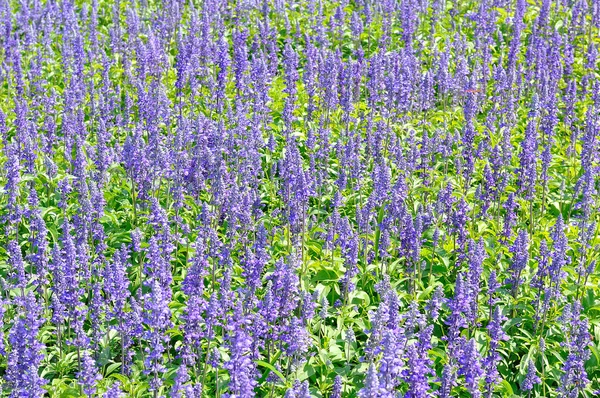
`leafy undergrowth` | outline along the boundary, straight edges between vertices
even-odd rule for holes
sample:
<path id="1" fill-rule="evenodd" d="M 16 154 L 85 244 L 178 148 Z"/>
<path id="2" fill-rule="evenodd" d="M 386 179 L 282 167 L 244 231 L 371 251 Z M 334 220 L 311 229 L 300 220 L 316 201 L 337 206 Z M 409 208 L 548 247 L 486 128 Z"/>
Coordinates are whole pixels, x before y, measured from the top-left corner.
<path id="1" fill-rule="evenodd" d="M 97 1 L 0 1 L 0 186 L 0 396 L 21 397 L 363 397 L 594 397 L 600 387 L 600 292 L 597 268 L 600 87 L 598 68 L 600 5 L 598 1 L 312 0 Z"/>

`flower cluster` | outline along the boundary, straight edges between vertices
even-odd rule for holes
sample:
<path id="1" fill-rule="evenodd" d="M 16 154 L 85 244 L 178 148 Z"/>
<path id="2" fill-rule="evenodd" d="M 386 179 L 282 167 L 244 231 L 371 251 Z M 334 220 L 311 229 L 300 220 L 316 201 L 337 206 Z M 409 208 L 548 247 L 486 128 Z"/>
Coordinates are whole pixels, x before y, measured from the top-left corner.
<path id="1" fill-rule="evenodd" d="M 592 397 L 599 388 L 598 293 L 600 142 L 600 1 L 464 0 L 143 0 L 0 0 L 0 368 L 0 397 L 84 396 L 221 397 L 450 397 L 463 396 Z"/>

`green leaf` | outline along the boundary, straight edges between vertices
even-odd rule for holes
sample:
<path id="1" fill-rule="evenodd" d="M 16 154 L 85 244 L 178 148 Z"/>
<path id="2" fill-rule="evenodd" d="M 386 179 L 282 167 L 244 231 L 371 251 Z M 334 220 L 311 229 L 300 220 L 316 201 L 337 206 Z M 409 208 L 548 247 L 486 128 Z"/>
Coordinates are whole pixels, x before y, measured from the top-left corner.
<path id="1" fill-rule="evenodd" d="M 260 366 L 264 367 L 278 376 L 285 385 L 286 381 L 286 380 L 283 374 L 279 371 L 271 364 L 267 362 L 261 360 L 257 360 L 256 363 L 259 367 Z M 267 377 L 269 372 L 265 373 L 261 379 L 266 379 L 266 375 Z"/>
<path id="2" fill-rule="evenodd" d="M 114 363 L 107 366 L 105 373 L 106 376 L 112 375 L 113 372 L 117 369 L 121 367 L 121 363 L 119 362 L 115 363 Z"/>

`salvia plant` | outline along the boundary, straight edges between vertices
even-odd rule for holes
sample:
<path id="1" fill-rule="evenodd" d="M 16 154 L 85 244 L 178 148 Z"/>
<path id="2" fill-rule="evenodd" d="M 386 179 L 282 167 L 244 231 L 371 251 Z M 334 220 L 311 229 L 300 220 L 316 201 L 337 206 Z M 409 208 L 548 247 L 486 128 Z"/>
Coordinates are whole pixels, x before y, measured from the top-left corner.
<path id="1" fill-rule="evenodd" d="M 600 395 L 600 226 L 600 0 L 0 0 L 0 397 L 343 398 L 513 397 L 592 398 Z"/>

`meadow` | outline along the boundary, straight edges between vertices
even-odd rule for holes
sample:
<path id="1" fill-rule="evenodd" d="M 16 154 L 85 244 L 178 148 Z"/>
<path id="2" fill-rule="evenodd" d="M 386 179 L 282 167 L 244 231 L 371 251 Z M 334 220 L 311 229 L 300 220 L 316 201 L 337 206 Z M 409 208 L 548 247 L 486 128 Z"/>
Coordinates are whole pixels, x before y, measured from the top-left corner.
<path id="1" fill-rule="evenodd" d="M 0 0 L 0 397 L 344 398 L 511 397 L 593 398 L 600 395 L 599 175 L 600 171 L 600 0 Z"/>

